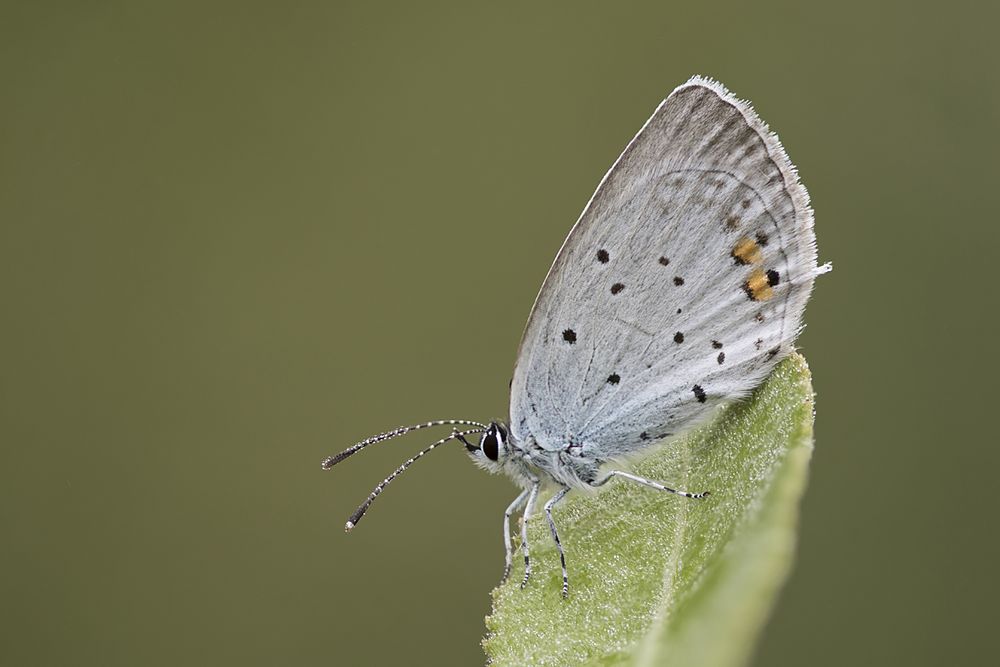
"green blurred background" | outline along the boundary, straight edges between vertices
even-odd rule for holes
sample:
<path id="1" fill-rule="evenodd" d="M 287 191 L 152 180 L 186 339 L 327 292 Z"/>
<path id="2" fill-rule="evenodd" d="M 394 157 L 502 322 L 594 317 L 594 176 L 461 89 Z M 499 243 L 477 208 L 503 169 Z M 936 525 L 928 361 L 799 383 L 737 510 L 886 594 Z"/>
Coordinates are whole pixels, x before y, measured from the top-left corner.
<path id="1" fill-rule="evenodd" d="M 375 483 L 429 438 L 392 442 L 323 474 L 320 459 L 375 431 L 437 417 L 491 418 L 507 414 L 507 385 L 524 319 L 554 254 L 602 175 L 663 96 L 694 73 L 712 75 L 752 102 L 782 138 L 814 199 L 821 261 L 833 260 L 836 271 L 818 282 L 800 344 L 813 369 L 817 394 L 817 448 L 803 511 L 799 559 L 755 658 L 756 665 L 958 664 L 990 661 L 995 621 L 997 436 L 992 417 L 997 371 L 997 190 L 1000 114 L 996 8 L 982 3 L 851 2 L 580 3 L 183 3 L 133 2 L 5 2 L 0 10 L 0 287 L 2 302 L 0 390 L 0 662 L 6 665 L 349 664 L 478 664 L 489 591 L 502 571 L 500 516 L 515 487 L 474 469 L 458 446 L 437 451 L 386 492 L 362 527 L 345 537 L 342 523 Z"/>

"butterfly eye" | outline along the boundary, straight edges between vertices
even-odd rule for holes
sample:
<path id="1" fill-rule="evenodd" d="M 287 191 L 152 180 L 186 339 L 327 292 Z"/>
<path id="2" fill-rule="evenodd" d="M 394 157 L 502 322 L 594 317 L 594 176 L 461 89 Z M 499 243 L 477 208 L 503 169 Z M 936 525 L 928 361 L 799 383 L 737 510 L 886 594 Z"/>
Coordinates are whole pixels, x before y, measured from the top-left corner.
<path id="1" fill-rule="evenodd" d="M 484 435 L 480 445 L 481 449 L 488 459 L 494 461 L 498 461 L 499 449 L 499 441 L 496 427 L 491 427 Z"/>

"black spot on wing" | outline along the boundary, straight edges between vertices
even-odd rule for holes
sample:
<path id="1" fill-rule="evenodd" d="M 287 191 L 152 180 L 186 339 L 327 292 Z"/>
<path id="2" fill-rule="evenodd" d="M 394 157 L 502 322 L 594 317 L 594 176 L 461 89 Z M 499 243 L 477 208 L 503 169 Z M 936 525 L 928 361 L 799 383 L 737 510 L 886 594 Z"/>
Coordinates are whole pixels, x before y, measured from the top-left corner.
<path id="1" fill-rule="evenodd" d="M 607 379 L 608 384 L 617 385 L 620 381 L 620 376 L 616 373 L 612 373 Z"/>
<path id="2" fill-rule="evenodd" d="M 677 286 L 682 286 L 685 282 L 683 278 L 679 276 L 675 276 L 673 280 L 674 284 Z"/>
<path id="3" fill-rule="evenodd" d="M 661 265 L 665 266 L 669 265 L 670 261 L 667 257 L 663 256 L 661 256 L 658 261 Z"/>
<path id="4" fill-rule="evenodd" d="M 609 253 L 604 249 L 600 249 L 597 253 L 597 258 L 600 263 L 604 264 L 609 261 Z"/>
<path id="5" fill-rule="evenodd" d="M 625 285 L 619 282 L 612 285 L 610 290 L 613 295 L 616 295 L 625 289 Z"/>
<path id="6" fill-rule="evenodd" d="M 567 329 L 562 332 L 563 340 L 570 344 L 574 344 L 577 340 L 577 336 L 574 330 L 570 329 Z"/>
<path id="7" fill-rule="evenodd" d="M 778 285 L 780 281 L 780 273 L 776 270 L 772 269 L 768 270 L 766 274 L 768 283 L 771 287 Z"/>
<path id="8" fill-rule="evenodd" d="M 678 331 L 679 332 L 676 332 L 673 338 L 674 342 L 678 344 L 683 343 L 685 338 L 683 333 Z"/>
<path id="9" fill-rule="evenodd" d="M 713 340 L 712 343 L 712 347 L 716 349 L 720 349 L 723 347 L 723 343 L 717 340 Z"/>
<path id="10" fill-rule="evenodd" d="M 725 353 L 720 351 L 717 357 L 717 361 L 719 365 L 723 364 L 725 360 Z"/>
<path id="11" fill-rule="evenodd" d="M 706 403 L 706 394 L 704 390 L 701 386 L 697 384 L 693 386 L 692 390 L 696 399 L 701 403 Z"/>

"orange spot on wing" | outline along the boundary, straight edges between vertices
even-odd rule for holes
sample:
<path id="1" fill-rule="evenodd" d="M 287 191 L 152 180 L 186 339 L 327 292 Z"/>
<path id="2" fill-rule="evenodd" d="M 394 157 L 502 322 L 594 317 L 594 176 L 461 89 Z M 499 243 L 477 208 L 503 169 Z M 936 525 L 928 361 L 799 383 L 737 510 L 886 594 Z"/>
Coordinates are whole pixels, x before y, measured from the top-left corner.
<path id="1" fill-rule="evenodd" d="M 755 301 L 765 301 L 771 298 L 774 293 L 767 276 L 761 269 L 754 269 L 751 273 L 749 279 L 745 282 L 743 287 L 749 298 Z"/>
<path id="2" fill-rule="evenodd" d="M 762 254 L 759 245 L 753 240 L 744 237 L 740 239 L 731 251 L 731 256 L 735 259 L 738 264 L 745 265 L 753 263 L 760 263 L 762 260 Z"/>

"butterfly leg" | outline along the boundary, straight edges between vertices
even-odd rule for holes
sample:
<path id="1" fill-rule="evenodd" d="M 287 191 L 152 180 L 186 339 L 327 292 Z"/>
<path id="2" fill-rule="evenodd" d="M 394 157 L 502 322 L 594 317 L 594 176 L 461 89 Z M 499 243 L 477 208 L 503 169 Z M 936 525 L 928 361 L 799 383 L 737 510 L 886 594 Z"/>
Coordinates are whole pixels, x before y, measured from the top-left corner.
<path id="1" fill-rule="evenodd" d="M 562 574 L 562 597 L 568 598 L 568 578 L 565 555 L 552 515 L 552 509 L 569 491 L 571 487 L 563 487 L 560 491 L 553 496 L 544 506 L 544 510 L 546 514 L 553 539 L 557 547 L 561 562 Z"/>
<path id="2" fill-rule="evenodd" d="M 530 489 L 525 508 L 522 517 L 522 544 L 525 567 L 525 574 L 521 584 L 522 589 L 526 586 L 531 574 L 531 567 L 529 554 L 528 533 L 528 523 L 534 511 L 540 484 L 538 479 L 534 478 Z"/>
<path id="3" fill-rule="evenodd" d="M 601 479 L 593 483 L 593 486 L 601 486 L 610 480 L 613 476 L 619 476 L 639 484 L 662 491 L 669 492 L 689 498 L 697 499 L 701 499 L 710 495 L 709 491 L 698 493 L 691 493 L 686 491 L 673 489 L 653 480 L 648 479 L 626 472 L 618 470 L 613 470 Z"/>
<path id="4" fill-rule="evenodd" d="M 524 489 L 509 505 L 505 511 L 503 524 L 504 528 L 505 562 L 505 568 L 501 583 L 507 580 L 512 566 L 512 560 L 513 550 L 510 531 L 510 518 L 515 511 L 522 505 L 530 490 Z"/>

